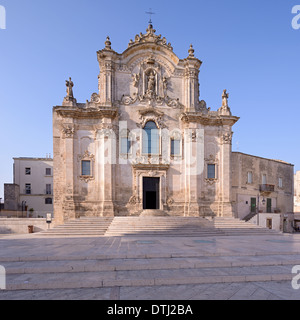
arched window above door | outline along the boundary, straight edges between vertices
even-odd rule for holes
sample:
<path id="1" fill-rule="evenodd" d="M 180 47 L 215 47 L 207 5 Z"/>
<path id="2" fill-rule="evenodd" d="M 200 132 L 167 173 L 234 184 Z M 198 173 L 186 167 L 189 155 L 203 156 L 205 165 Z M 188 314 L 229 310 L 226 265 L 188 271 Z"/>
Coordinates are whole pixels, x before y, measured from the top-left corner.
<path id="1" fill-rule="evenodd" d="M 144 127 L 143 129 L 142 144 L 142 153 L 145 154 L 155 155 L 159 155 L 160 145 L 160 134 L 156 124 L 154 121 L 148 121 Z"/>

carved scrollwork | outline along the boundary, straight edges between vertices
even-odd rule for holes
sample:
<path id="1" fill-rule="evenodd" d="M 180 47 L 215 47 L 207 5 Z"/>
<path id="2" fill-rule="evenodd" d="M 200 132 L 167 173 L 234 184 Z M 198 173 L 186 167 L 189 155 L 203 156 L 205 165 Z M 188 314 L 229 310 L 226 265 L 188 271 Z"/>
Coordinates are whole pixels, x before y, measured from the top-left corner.
<path id="1" fill-rule="evenodd" d="M 166 104 L 170 107 L 177 109 L 183 109 L 184 106 L 180 103 L 179 99 L 171 99 L 171 98 L 167 96 L 164 100 L 165 100 Z"/>
<path id="2" fill-rule="evenodd" d="M 79 161 L 81 160 L 85 160 L 83 159 L 88 160 L 94 160 L 95 158 L 96 157 L 92 154 L 88 152 L 90 151 L 86 150 L 83 154 L 79 155 L 78 154 L 78 159 Z"/>
<path id="3" fill-rule="evenodd" d="M 75 133 L 75 129 L 73 125 L 67 125 L 63 127 L 61 131 L 62 131 L 63 135 L 63 138 L 73 138 L 73 137 Z"/>
<path id="4" fill-rule="evenodd" d="M 132 47 L 132 46 L 137 44 L 142 43 L 148 42 L 153 43 L 164 46 L 171 50 L 173 50 L 171 43 L 167 43 L 167 41 L 165 37 L 162 38 L 161 35 L 156 35 L 155 33 L 156 31 L 150 23 L 148 27 L 146 30 L 146 34 L 140 33 L 140 34 L 135 36 L 134 41 L 131 39 L 128 45 L 128 47 Z"/>
<path id="5" fill-rule="evenodd" d="M 91 97 L 91 102 L 98 103 L 100 103 L 100 98 L 99 94 L 95 93 L 93 93 Z"/>
<path id="6" fill-rule="evenodd" d="M 172 197 L 169 197 L 166 202 L 168 206 L 169 207 L 173 205 L 175 201 L 174 200 Z"/>
<path id="7" fill-rule="evenodd" d="M 205 161 L 210 164 L 214 164 L 219 162 L 217 157 L 212 154 L 210 154 L 206 159 L 205 157 Z"/>
<path id="8" fill-rule="evenodd" d="M 232 139 L 233 133 L 226 133 L 224 134 L 223 134 L 221 138 L 221 142 L 224 144 L 230 144 L 232 143 Z"/>
<path id="9" fill-rule="evenodd" d="M 90 182 L 91 181 L 95 180 L 96 179 L 92 176 L 79 176 L 79 178 L 80 180 L 85 182 L 86 183 Z"/>
<path id="10" fill-rule="evenodd" d="M 123 95 L 121 99 L 121 104 L 128 105 L 135 103 L 138 99 L 138 96 L 135 92 L 133 95 L 133 97 L 132 97 L 128 95 Z"/>
<path id="11" fill-rule="evenodd" d="M 211 179 L 207 178 L 206 177 L 205 182 L 210 185 L 214 185 L 217 181 L 217 179 Z"/>
<path id="12" fill-rule="evenodd" d="M 138 203 L 137 198 L 134 194 L 133 196 L 131 196 L 128 203 L 131 205 L 136 205 Z"/>

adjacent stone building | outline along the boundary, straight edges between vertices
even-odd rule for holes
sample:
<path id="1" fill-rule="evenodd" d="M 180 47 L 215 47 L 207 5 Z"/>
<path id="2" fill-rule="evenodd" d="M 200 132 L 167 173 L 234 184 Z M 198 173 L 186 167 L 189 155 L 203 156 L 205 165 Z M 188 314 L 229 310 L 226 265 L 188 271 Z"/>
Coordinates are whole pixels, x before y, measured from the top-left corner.
<path id="1" fill-rule="evenodd" d="M 284 230 L 289 232 L 292 230 L 293 220 L 293 184 L 294 166 L 283 161 L 267 159 L 260 157 L 245 154 L 238 152 L 232 152 L 232 201 L 234 209 L 235 217 L 240 219 L 251 220 L 255 223 L 271 229 Z"/>
<path id="2" fill-rule="evenodd" d="M 276 185 L 276 190 L 270 190 L 271 210 L 280 207 L 282 211 L 293 209 L 290 200 L 293 194 L 290 187 L 293 177 L 291 173 L 292 166 L 279 161 L 259 160 L 259 158 L 232 152 L 231 144 L 233 132 L 232 127 L 240 119 L 232 114 L 228 103 L 229 95 L 225 89 L 220 95 L 220 104 L 215 111 L 211 110 L 200 97 L 199 73 L 202 62 L 194 56 L 194 48 L 190 46 L 187 57 L 182 59 L 175 54 L 171 45 L 163 36 L 157 35 L 151 23 L 144 34 L 136 35 L 134 39 L 129 41 L 128 48 L 121 54 L 114 51 L 109 38 L 106 39 L 105 48 L 97 52 L 100 71 L 98 78 L 98 92 L 92 94 L 90 100 L 79 104 L 74 97 L 72 79 L 66 80 L 67 94 L 62 104 L 53 108 L 54 178 L 54 212 L 57 223 L 84 216 L 128 216 L 145 215 L 245 217 L 255 205 L 250 200 L 262 192 L 268 192 L 269 184 Z M 247 183 L 247 170 L 252 172 L 252 184 Z M 267 174 L 267 182 L 261 181 L 261 174 Z M 282 187 L 278 186 L 280 179 L 282 179 Z M 261 190 L 259 185 L 263 186 L 268 190 Z M 273 177 L 273 168 L 277 173 Z"/>
<path id="3" fill-rule="evenodd" d="M 9 211 L 19 211 L 18 216 L 20 215 L 34 217 L 46 217 L 46 213 L 53 213 L 53 159 L 49 157 L 43 158 L 22 157 L 18 158 L 14 158 L 13 171 L 13 184 L 4 184 L 4 210 Z"/>

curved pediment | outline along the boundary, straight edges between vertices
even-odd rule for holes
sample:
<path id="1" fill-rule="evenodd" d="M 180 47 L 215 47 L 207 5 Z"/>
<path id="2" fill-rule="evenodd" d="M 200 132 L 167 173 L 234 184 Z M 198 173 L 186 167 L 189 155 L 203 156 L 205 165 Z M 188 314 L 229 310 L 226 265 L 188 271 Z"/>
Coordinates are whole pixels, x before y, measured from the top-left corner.
<path id="1" fill-rule="evenodd" d="M 180 60 L 173 51 L 173 49 L 169 42 L 167 45 L 166 39 L 161 37 L 161 35 L 155 35 L 155 31 L 152 27 L 152 25 L 150 25 L 147 30 L 147 33 L 145 34 L 136 35 L 134 43 L 132 40 L 129 43 L 128 48 L 121 54 L 124 65 L 125 63 L 130 70 L 131 70 L 139 63 L 147 58 L 153 58 L 155 60 L 160 62 L 167 69 L 171 72 L 173 72 L 178 64 Z M 149 53 L 151 51 L 151 56 L 149 57 Z"/>
<path id="2" fill-rule="evenodd" d="M 163 46 L 168 49 L 168 50 L 173 51 L 173 49 L 171 45 L 171 43 L 167 43 L 167 41 L 165 37 L 162 38 L 161 35 L 157 35 L 155 34 L 156 30 L 154 29 L 153 28 L 152 24 L 149 24 L 148 28 L 146 30 L 146 34 L 144 34 L 140 33 L 140 34 L 135 36 L 135 40 L 134 41 L 131 39 L 128 45 L 128 48 L 131 48 L 139 44 L 144 43 L 150 43 L 159 45 Z"/>

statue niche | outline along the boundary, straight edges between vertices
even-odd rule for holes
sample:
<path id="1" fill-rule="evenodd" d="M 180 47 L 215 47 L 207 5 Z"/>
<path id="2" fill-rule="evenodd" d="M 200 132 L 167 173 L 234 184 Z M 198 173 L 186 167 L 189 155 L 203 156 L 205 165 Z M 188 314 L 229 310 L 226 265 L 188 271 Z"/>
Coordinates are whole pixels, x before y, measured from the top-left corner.
<path id="1" fill-rule="evenodd" d="M 152 68 L 145 73 L 145 95 L 146 97 L 151 99 L 154 98 L 157 94 L 157 74 Z"/>
<path id="2" fill-rule="evenodd" d="M 131 86 L 132 94 L 123 94 L 120 101 L 121 104 L 128 105 L 134 104 L 137 102 L 146 104 L 157 105 L 162 105 L 164 104 L 170 107 L 175 108 L 182 109 L 183 107 L 178 98 L 177 99 L 173 99 L 168 96 L 168 91 L 171 87 L 170 74 L 164 70 L 164 68 L 151 56 L 145 60 L 138 65 L 136 65 L 131 76 Z"/>

